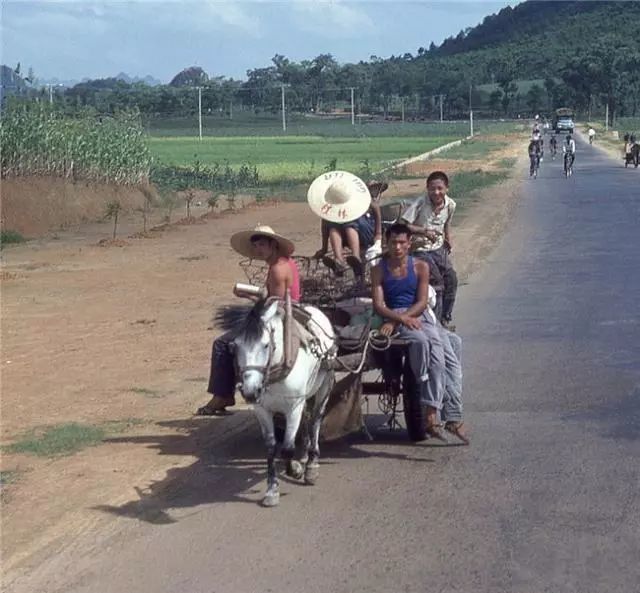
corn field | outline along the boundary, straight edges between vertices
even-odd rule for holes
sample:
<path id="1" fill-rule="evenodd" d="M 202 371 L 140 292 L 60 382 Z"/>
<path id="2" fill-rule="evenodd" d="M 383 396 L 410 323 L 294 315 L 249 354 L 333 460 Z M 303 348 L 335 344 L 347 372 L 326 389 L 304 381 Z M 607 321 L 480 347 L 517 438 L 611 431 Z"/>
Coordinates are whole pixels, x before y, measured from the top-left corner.
<path id="1" fill-rule="evenodd" d="M 144 138 L 144 134 L 137 112 L 127 112 L 99 119 L 94 113 L 86 112 L 74 117 L 66 116 L 46 104 L 9 104 L 3 111 L 0 120 L 1 173 L 3 178 L 19 176 L 45 175 L 118 184 L 137 184 L 147 180 L 152 159 Z"/>

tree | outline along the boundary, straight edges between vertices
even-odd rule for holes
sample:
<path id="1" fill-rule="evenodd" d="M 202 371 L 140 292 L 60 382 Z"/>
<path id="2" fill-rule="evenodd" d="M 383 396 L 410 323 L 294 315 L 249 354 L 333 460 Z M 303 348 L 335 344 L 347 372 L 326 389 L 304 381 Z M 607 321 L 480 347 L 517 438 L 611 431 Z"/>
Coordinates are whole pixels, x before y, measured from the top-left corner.
<path id="1" fill-rule="evenodd" d="M 200 86 L 205 84 L 208 80 L 208 76 L 201 67 L 193 66 L 192 67 L 186 68 L 176 75 L 174 77 L 168 85 L 174 87 L 193 86 Z"/>
<path id="2" fill-rule="evenodd" d="M 544 90 L 539 85 L 535 84 L 530 87 L 527 96 L 526 100 L 528 106 L 532 112 L 537 113 L 542 105 Z"/>

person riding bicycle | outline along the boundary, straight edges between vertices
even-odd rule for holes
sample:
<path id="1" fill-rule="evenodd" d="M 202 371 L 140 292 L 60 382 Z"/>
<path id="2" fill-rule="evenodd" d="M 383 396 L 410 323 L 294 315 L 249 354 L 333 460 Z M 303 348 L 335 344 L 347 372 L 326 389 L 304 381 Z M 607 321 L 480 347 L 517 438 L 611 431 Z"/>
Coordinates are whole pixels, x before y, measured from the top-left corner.
<path id="1" fill-rule="evenodd" d="M 595 139 L 596 133 L 592 126 L 590 127 L 588 131 L 588 136 L 590 145 L 591 144 L 593 144 L 593 140 Z"/>
<path id="2" fill-rule="evenodd" d="M 534 175 L 538 169 L 541 158 L 541 148 L 539 142 L 532 138 L 529 144 L 528 148 L 528 152 L 530 160 L 530 177 Z"/>
<path id="3" fill-rule="evenodd" d="M 557 140 L 555 135 L 552 135 L 550 139 L 550 149 L 552 156 L 553 158 L 557 152 Z"/>
<path id="4" fill-rule="evenodd" d="M 563 146 L 563 153 L 566 157 L 566 155 L 570 155 L 570 167 L 572 167 L 575 159 L 575 155 L 576 149 L 575 140 L 573 139 L 571 134 L 568 134 L 565 139 Z"/>

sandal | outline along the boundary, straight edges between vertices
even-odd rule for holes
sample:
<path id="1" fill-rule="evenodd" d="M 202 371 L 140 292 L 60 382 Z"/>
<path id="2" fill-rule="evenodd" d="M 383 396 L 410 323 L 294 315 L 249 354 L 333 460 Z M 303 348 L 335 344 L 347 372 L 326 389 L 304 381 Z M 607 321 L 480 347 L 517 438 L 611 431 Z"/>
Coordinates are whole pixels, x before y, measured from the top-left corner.
<path id="1" fill-rule="evenodd" d="M 343 276 L 345 272 L 349 267 L 348 265 L 328 256 L 324 256 L 322 259 L 323 264 L 327 267 L 333 271 L 336 276 Z"/>
<path id="2" fill-rule="evenodd" d="M 235 405 L 235 400 L 226 400 L 218 396 L 214 396 L 210 402 L 203 406 L 197 409 L 196 414 L 198 416 L 210 416 L 223 415 L 229 413 L 225 408 Z"/>
<path id="3" fill-rule="evenodd" d="M 355 276 L 359 277 L 363 275 L 363 265 L 360 259 L 353 255 L 349 255 L 346 259 L 347 263 L 353 269 Z"/>
<path id="4" fill-rule="evenodd" d="M 447 440 L 440 430 L 440 424 L 430 424 L 432 425 L 427 425 L 426 429 L 426 433 L 430 438 L 434 438 L 448 444 Z"/>
<path id="5" fill-rule="evenodd" d="M 470 440 L 465 434 L 463 430 L 464 422 L 460 421 L 460 422 L 451 421 L 445 423 L 444 429 L 448 432 L 452 434 L 462 441 L 464 445 L 470 445 Z"/>

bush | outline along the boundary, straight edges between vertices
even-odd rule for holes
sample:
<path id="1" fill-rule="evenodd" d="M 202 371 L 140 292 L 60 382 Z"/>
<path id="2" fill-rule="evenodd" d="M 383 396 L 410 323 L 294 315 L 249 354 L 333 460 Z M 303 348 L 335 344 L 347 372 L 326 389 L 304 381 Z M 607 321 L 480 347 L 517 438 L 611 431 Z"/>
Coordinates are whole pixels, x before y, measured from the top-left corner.
<path id="1" fill-rule="evenodd" d="M 26 240 L 23 235 L 16 231 L 10 230 L 2 230 L 0 233 L 0 246 L 7 244 L 16 244 L 25 242 Z"/>

